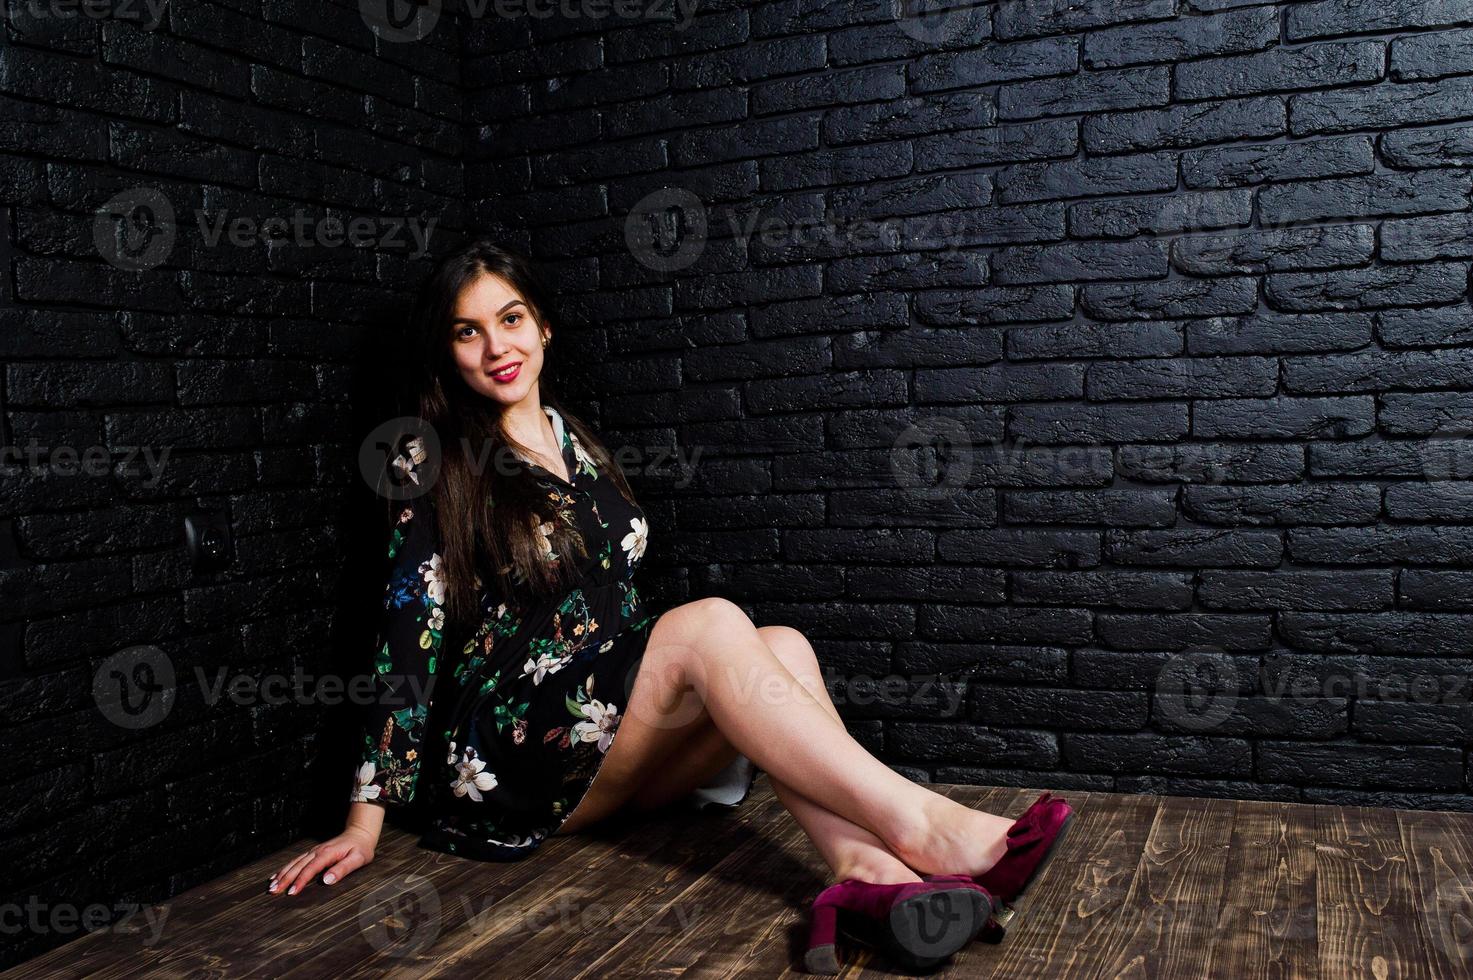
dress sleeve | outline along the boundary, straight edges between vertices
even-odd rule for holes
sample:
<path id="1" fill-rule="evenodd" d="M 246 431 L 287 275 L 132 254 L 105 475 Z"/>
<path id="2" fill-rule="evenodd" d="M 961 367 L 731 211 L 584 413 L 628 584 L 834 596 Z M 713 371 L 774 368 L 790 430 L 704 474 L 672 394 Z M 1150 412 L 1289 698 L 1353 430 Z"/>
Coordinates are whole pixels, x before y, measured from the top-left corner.
<path id="1" fill-rule="evenodd" d="M 390 568 L 383 601 L 384 610 L 376 636 L 371 703 L 367 706 L 361 759 L 350 801 L 400 805 L 412 802 L 420 766 L 421 745 L 443 643 L 445 591 L 435 514 L 427 494 L 406 503 L 389 537 L 388 554 Z"/>

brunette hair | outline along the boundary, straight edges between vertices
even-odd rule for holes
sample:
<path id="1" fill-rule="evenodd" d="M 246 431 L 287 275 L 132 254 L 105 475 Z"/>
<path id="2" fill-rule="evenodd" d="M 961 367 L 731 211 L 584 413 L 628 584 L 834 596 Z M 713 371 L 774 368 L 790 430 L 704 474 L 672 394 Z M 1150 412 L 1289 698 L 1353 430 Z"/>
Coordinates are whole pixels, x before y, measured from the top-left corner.
<path id="1" fill-rule="evenodd" d="M 502 406 L 464 384 L 451 352 L 451 319 L 463 289 L 482 275 L 499 276 L 522 297 L 540 331 L 554 324 L 553 294 L 529 258 L 481 237 L 442 257 L 419 289 L 407 337 L 403 403 L 438 437 L 440 454 L 428 493 L 438 527 L 447 626 L 469 627 L 479 614 L 480 585 L 495 586 L 502 596 L 550 595 L 571 585 L 587 548 L 571 516 L 557 517 L 554 498 L 511 452 L 531 453 L 504 431 Z M 635 499 L 624 474 L 592 430 L 564 406 L 549 382 L 546 359 L 538 386 L 541 402 L 556 410 L 598 468 L 600 478 L 612 478 L 625 499 Z M 543 557 L 548 545 L 559 557 L 554 561 Z"/>

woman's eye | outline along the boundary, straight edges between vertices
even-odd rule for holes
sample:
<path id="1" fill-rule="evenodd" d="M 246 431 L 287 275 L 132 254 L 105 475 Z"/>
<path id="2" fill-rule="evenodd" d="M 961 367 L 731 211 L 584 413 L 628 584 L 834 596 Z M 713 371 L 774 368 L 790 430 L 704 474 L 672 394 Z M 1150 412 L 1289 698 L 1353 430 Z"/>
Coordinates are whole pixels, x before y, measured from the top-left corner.
<path id="1" fill-rule="evenodd" d="M 512 314 L 508 314 L 504 321 L 511 325 L 515 325 L 513 321 L 520 321 L 522 314 L 513 313 Z"/>

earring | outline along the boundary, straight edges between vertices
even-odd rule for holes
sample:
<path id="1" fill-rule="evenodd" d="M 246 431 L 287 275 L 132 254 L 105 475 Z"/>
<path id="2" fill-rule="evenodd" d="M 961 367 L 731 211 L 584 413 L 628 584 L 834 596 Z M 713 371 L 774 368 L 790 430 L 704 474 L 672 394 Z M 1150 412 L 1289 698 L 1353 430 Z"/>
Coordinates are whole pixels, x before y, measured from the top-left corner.
<path id="1" fill-rule="evenodd" d="M 544 335 L 542 338 L 542 346 L 545 350 L 549 343 L 549 339 Z"/>

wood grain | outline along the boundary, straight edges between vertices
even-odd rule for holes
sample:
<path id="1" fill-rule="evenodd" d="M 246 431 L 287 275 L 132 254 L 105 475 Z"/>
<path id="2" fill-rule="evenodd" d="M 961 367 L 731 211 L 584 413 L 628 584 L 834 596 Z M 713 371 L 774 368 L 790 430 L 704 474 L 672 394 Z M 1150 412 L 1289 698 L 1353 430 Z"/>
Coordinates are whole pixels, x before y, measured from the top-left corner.
<path id="1" fill-rule="evenodd" d="M 809 900 L 833 878 L 761 777 L 737 811 L 697 813 L 682 809 L 612 821 L 577 836 L 551 838 L 535 856 L 521 862 L 479 862 L 420 849 L 413 835 L 387 828 L 375 861 L 337 886 L 312 885 L 297 897 L 270 896 L 264 886 L 271 872 L 313 843 L 307 840 L 183 894 L 161 907 L 163 925 L 154 942 L 148 929 L 96 931 L 7 972 L 4 977 L 413 977 L 482 975 L 577 978 L 800 976 Z M 1018 914 L 1002 943 L 975 942 L 932 976 L 1036 980 L 1091 978 L 1406 978 L 1424 980 L 1473 976 L 1473 816 L 1461 813 L 1059 791 L 1075 808 L 1074 824 L 1047 869 L 1018 904 Z M 937 786 L 937 790 L 969 806 L 1014 818 L 1038 796 L 1040 788 Z M 853 944 L 842 948 L 846 978 L 893 976 L 884 955 Z"/>

